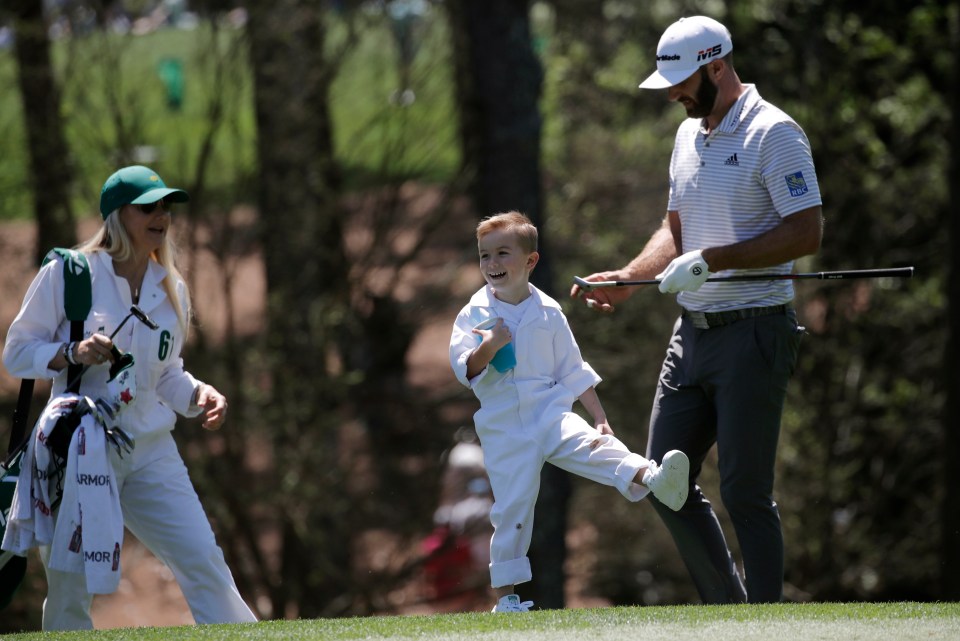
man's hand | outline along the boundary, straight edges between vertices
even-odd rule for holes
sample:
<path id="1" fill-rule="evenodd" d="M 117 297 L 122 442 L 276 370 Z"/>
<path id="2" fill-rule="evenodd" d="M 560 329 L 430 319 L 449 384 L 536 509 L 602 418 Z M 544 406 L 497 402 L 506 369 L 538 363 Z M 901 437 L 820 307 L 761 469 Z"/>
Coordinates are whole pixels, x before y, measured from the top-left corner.
<path id="1" fill-rule="evenodd" d="M 631 296 L 633 287 L 613 287 L 599 288 L 587 291 L 575 283 L 571 289 L 570 294 L 572 298 L 581 298 L 588 308 L 599 312 L 610 313 L 615 310 L 615 305 L 621 303 Z M 608 271 L 589 275 L 583 280 L 594 282 L 625 279 L 620 271 Z"/>
<path id="2" fill-rule="evenodd" d="M 697 291 L 711 274 L 708 270 L 706 261 L 702 258 L 702 250 L 696 250 L 683 254 L 672 261 L 662 273 L 655 277 L 660 280 L 659 289 L 661 293 L 674 293 L 682 291 Z"/>

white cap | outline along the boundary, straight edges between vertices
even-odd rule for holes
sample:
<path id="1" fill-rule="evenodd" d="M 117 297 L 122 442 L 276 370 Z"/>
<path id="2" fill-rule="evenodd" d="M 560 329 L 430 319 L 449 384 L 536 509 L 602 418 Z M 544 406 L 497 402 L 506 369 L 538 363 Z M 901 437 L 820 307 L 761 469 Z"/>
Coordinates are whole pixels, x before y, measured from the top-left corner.
<path id="1" fill-rule="evenodd" d="M 455 468 L 482 468 L 484 464 L 483 452 L 481 446 L 471 443 L 459 443 L 451 449 L 448 459 L 448 466 Z"/>
<path id="2" fill-rule="evenodd" d="M 662 89 L 678 84 L 689 77 L 703 65 L 714 59 L 726 56 L 733 48 L 731 36 L 726 27 L 716 20 L 703 16 L 694 16 L 681 19 L 669 26 L 662 35 L 657 48 L 657 70 L 638 86 L 644 89 Z"/>

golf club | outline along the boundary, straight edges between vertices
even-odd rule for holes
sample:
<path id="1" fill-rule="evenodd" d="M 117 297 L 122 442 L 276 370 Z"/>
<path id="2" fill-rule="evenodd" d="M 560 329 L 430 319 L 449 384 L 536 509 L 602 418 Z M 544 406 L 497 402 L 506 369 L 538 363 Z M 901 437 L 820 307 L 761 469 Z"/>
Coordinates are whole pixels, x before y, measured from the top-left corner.
<path id="1" fill-rule="evenodd" d="M 909 278 L 913 276 L 914 267 L 872 269 L 783 274 L 755 274 L 732 276 L 723 276 L 709 277 L 706 282 L 733 282 L 756 281 L 793 280 L 807 280 L 811 279 L 826 280 L 860 279 L 871 278 Z M 656 279 L 646 280 L 606 281 L 590 282 L 578 276 L 574 276 L 574 283 L 586 292 L 597 288 L 648 285 L 658 284 L 662 281 Z"/>
<path id="2" fill-rule="evenodd" d="M 137 306 L 133 305 L 130 309 L 128 315 L 123 318 L 121 322 L 109 337 L 112 340 L 128 320 L 131 316 L 135 317 L 146 325 L 149 329 L 154 330 L 158 329 L 159 325 Z M 25 449 L 30 439 L 31 434 L 28 434 L 18 446 L 9 453 L 7 458 L 3 465 L 7 468 L 20 452 Z M 66 389 L 70 389 L 76 381 L 90 367 L 86 364 L 76 377 L 68 382 Z M 125 356 L 115 345 L 112 350 L 115 359 L 119 360 Z M 123 439 L 125 434 L 119 438 Z"/>
<path id="3" fill-rule="evenodd" d="M 155 322 L 144 312 L 136 305 L 132 305 L 130 308 L 130 312 L 121 322 L 110 338 L 112 339 L 115 334 L 119 331 L 131 316 L 134 316 L 143 323 L 151 330 L 155 330 L 159 328 L 159 325 Z"/>
<path id="4" fill-rule="evenodd" d="M 131 317 L 135 317 L 144 324 L 151 330 L 156 330 L 160 326 L 136 305 L 132 305 L 128 313 L 116 328 L 109 336 L 111 340 L 117 335 L 120 330 Z M 117 364 L 124 355 L 114 344 L 110 350 Z M 89 367 L 89 365 L 85 365 L 75 378 L 69 381 L 66 389 L 70 389 Z"/>

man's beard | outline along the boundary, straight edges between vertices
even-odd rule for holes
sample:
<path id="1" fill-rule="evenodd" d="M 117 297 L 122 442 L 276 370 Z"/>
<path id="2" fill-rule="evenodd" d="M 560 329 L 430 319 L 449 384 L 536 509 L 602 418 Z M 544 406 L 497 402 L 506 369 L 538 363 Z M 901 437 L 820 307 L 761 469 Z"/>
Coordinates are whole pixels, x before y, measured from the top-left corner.
<path id="1" fill-rule="evenodd" d="M 717 86 L 711 82 L 707 73 L 706 68 L 702 66 L 699 70 L 701 78 L 701 83 L 694 97 L 694 104 L 687 109 L 687 116 L 693 118 L 706 118 L 711 112 L 714 106 L 718 92 Z"/>

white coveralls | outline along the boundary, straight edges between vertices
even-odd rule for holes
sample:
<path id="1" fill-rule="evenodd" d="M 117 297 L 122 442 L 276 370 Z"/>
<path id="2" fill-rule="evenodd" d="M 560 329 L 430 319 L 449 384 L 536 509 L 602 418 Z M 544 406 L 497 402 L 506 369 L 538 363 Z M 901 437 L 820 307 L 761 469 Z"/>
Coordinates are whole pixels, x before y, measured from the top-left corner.
<path id="1" fill-rule="evenodd" d="M 253 622 L 257 619 L 240 596 L 172 436 L 177 413 L 189 417 L 199 415 L 200 407 L 190 405 L 198 381 L 184 369 L 181 354 L 184 339 L 175 310 L 161 285 L 166 270 L 152 260 L 144 277 L 138 306 L 160 326 L 153 331 L 134 318 L 129 319 L 113 340 L 120 350 L 134 354 L 137 397 L 118 417 L 118 425 L 135 439 L 135 450 L 119 459 L 115 451 L 111 455 L 125 526 L 173 572 L 197 623 Z M 58 372 L 47 367 L 64 342 L 69 342 L 70 322 L 65 318 L 63 264 L 59 256 L 42 267 L 26 293 L 21 310 L 10 327 L 3 352 L 3 363 L 15 378 L 53 379 L 52 397 L 65 392 L 67 368 Z M 128 282 L 114 274 L 112 258 L 100 250 L 88 255 L 92 280 L 92 308 L 85 323 L 84 338 L 96 333 L 110 335 L 128 313 L 132 303 Z M 48 591 L 43 613 L 43 629 L 91 629 L 93 625 L 89 613 L 93 596 L 86 591 L 84 575 L 47 569 Z M 80 393 L 93 398 L 106 397 L 109 362 L 88 368 L 81 379 Z M 45 568 L 50 554 L 49 547 L 40 548 Z"/>
<path id="2" fill-rule="evenodd" d="M 496 300 L 488 286 L 476 292 L 455 320 L 450 345 L 450 361 L 458 381 L 472 389 L 482 405 L 474 416 L 495 501 L 490 515 L 494 528 L 490 549 L 491 586 L 500 587 L 530 581 L 532 576 L 528 553 L 542 466 L 546 461 L 577 475 L 617 488 L 630 501 L 640 501 L 650 490 L 632 482 L 638 471 L 649 466 L 649 460 L 632 452 L 614 436 L 604 436 L 571 409 L 579 396 L 602 380 L 583 359 L 559 303 L 530 284 L 532 300 L 516 327 L 510 327 L 517 361 L 516 368 L 503 373 L 489 366 L 473 379 L 467 379 L 467 359 L 480 343 L 480 337 L 471 328 L 487 318 L 500 316 L 495 307 L 506 303 Z"/>

